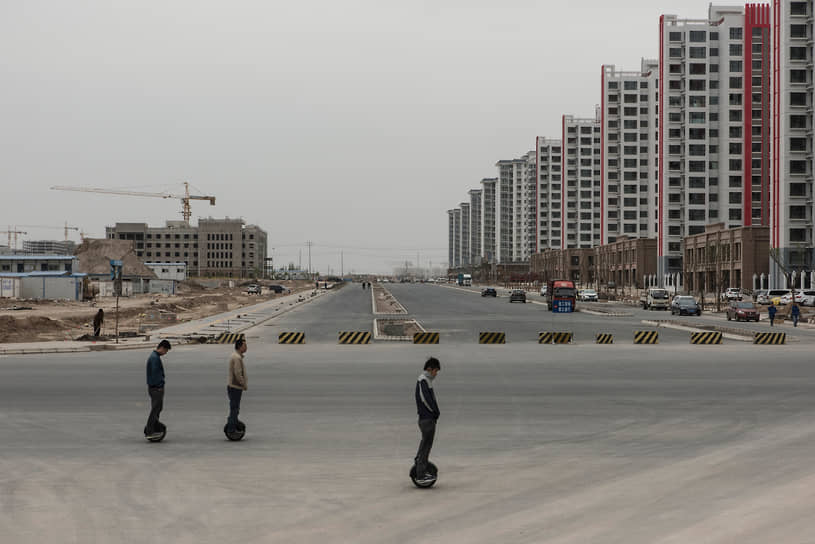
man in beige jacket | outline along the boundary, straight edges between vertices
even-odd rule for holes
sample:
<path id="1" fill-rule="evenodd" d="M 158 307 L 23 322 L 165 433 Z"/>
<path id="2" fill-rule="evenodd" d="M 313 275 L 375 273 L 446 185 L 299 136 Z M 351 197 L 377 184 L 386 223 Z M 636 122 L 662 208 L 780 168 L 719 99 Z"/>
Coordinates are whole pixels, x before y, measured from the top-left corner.
<path id="1" fill-rule="evenodd" d="M 244 363 L 244 354 L 247 350 L 247 345 L 244 338 L 239 338 L 235 344 L 235 351 L 230 358 L 229 363 L 229 370 L 227 391 L 229 400 L 229 413 L 227 425 L 227 432 L 232 433 L 237 430 L 239 409 L 243 391 L 247 390 L 247 378 Z"/>

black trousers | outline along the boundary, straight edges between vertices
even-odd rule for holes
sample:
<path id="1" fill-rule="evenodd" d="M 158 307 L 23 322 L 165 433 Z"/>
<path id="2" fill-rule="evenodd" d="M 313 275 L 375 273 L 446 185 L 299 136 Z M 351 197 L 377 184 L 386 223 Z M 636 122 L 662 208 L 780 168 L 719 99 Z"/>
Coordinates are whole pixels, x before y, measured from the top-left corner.
<path id="1" fill-rule="evenodd" d="M 99 337 L 101 332 L 101 325 L 95 325 L 94 328 L 94 335 L 95 337 Z"/>
<path id="2" fill-rule="evenodd" d="M 432 419 L 427 419 L 423 420 L 419 420 L 418 425 L 421 432 L 421 441 L 415 459 L 417 478 L 422 478 L 427 472 L 427 467 L 429 459 L 429 455 L 433 444 L 436 427 L 436 420 Z"/>
<path id="3" fill-rule="evenodd" d="M 238 417 L 243 390 L 234 388 L 228 386 L 227 389 L 229 401 L 229 407 L 228 426 L 227 428 L 228 432 L 234 432 L 238 421 Z"/>
<path id="4" fill-rule="evenodd" d="M 164 388 L 162 387 L 148 387 L 148 391 L 151 401 L 151 410 L 148 419 L 146 429 L 147 427 L 147 433 L 150 434 L 158 430 L 156 425 L 159 421 L 159 415 L 163 408 Z"/>

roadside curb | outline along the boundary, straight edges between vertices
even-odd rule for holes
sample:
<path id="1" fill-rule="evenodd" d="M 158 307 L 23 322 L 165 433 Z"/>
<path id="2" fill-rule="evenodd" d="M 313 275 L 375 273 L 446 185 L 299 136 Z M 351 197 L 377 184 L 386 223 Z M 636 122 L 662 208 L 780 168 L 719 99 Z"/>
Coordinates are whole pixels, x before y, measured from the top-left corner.
<path id="1" fill-rule="evenodd" d="M 745 329 L 733 329 L 725 327 L 721 327 L 713 325 L 712 329 L 723 334 L 723 338 L 746 342 L 753 342 L 753 333 L 761 331 L 753 331 Z M 692 332 L 711 332 L 710 329 L 704 329 L 687 325 L 682 325 L 664 321 L 642 320 L 641 323 L 652 326 Z M 799 339 L 787 337 L 787 341 L 799 342 Z"/>

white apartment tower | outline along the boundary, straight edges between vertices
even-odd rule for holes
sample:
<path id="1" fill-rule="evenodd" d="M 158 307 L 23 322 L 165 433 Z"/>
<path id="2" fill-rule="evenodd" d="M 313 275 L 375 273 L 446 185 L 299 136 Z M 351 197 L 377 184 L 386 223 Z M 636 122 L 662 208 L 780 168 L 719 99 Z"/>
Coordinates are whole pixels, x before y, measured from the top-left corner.
<path id="1" fill-rule="evenodd" d="M 770 288 L 788 287 L 783 269 L 797 272 L 796 286 L 803 288 L 813 286 L 813 247 L 815 240 L 813 171 L 815 167 L 813 152 L 813 120 L 815 116 L 813 105 L 813 1 L 774 0 L 772 11 L 773 66 L 772 127 L 772 208 L 770 214 L 770 248 L 780 263 L 770 256 Z"/>
<path id="2" fill-rule="evenodd" d="M 459 237 L 460 242 L 459 247 L 460 254 L 459 257 L 460 266 L 466 267 L 471 265 L 470 235 L 471 215 L 470 202 L 464 202 L 459 205 L 460 214 Z"/>
<path id="3" fill-rule="evenodd" d="M 496 232 L 496 204 L 497 178 L 484 178 L 481 182 L 482 189 L 481 208 L 482 225 L 481 232 L 481 238 L 482 256 L 490 263 L 497 263 Z"/>
<path id="4" fill-rule="evenodd" d="M 656 213 L 658 139 L 657 130 L 658 61 L 642 59 L 640 71 L 618 71 L 614 65 L 603 65 L 601 77 L 601 159 L 600 236 L 601 244 L 613 243 L 620 235 L 635 238 L 655 238 L 657 230 Z"/>
<path id="5" fill-rule="evenodd" d="M 601 194 L 600 111 L 598 107 L 595 119 L 582 119 L 567 115 L 562 116 L 562 140 L 563 156 L 561 172 L 561 249 L 572 248 L 590 248 L 601 244 Z"/>
<path id="6" fill-rule="evenodd" d="M 769 225 L 770 180 L 769 153 L 770 44 L 768 6 L 749 4 L 747 8 L 710 6 L 707 20 L 684 20 L 668 14 L 660 18 L 659 84 L 658 229 L 658 279 L 664 285 L 678 281 L 682 268 L 682 237 L 703 232 L 706 224 L 722 222 L 729 228 L 753 225 Z"/>
<path id="7" fill-rule="evenodd" d="M 480 264 L 482 253 L 481 243 L 482 237 L 481 233 L 482 223 L 482 215 L 481 217 L 482 206 L 481 202 L 482 196 L 482 189 L 473 189 L 468 192 L 470 199 L 470 224 L 469 228 L 470 238 L 470 264 L 475 265 Z"/>
<path id="8" fill-rule="evenodd" d="M 496 225 L 497 263 L 519 262 L 524 260 L 524 254 L 528 260 L 529 250 L 528 239 L 530 232 L 526 230 L 525 213 L 534 203 L 534 197 L 530 197 L 527 187 L 528 181 L 527 172 L 528 162 L 525 155 L 523 159 L 503 160 L 497 162 L 498 173 L 496 193 Z"/>
<path id="9" fill-rule="evenodd" d="M 536 137 L 536 161 L 535 170 L 537 174 L 537 208 L 536 212 L 537 222 L 537 236 L 535 252 L 540 252 L 546 249 L 559 249 L 561 245 L 561 206 L 562 154 L 561 140 L 542 137 Z"/>

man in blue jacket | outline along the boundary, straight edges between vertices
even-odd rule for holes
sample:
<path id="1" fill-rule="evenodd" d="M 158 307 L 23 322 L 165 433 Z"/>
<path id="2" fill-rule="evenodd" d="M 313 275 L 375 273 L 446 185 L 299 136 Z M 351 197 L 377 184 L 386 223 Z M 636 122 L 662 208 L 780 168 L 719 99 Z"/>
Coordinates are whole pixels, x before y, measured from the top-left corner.
<path id="1" fill-rule="evenodd" d="M 159 415 L 163 408 L 165 376 L 161 357 L 165 355 L 171 348 L 170 342 L 166 340 L 162 340 L 154 351 L 150 355 L 147 361 L 146 372 L 148 391 L 151 401 L 151 410 L 148 419 L 145 432 L 147 436 L 157 434 L 159 430 L 156 425 L 159 419 Z"/>
<path id="2" fill-rule="evenodd" d="M 432 383 L 440 370 L 440 361 L 432 356 L 426 362 L 422 373 L 418 378 L 415 390 L 415 398 L 419 420 L 418 424 L 422 438 L 415 458 L 416 470 L 416 479 L 419 484 L 424 484 L 432 481 L 436 478 L 427 471 L 429 456 L 433 443 L 437 421 L 440 415 L 439 408 L 435 396 Z"/>

